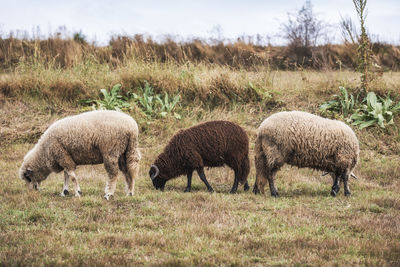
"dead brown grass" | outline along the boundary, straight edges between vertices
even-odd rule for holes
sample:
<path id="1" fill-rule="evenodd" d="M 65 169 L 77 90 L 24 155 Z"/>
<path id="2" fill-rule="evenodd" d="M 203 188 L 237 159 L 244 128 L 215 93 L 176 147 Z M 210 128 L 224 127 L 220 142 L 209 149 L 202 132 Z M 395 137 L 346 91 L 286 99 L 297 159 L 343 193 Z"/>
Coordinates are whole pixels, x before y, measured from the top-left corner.
<path id="1" fill-rule="evenodd" d="M 12 36 L 0 38 L 0 69 L 13 69 L 22 62 L 26 62 L 35 64 L 39 63 L 49 67 L 71 68 L 88 60 L 94 61 L 100 64 L 106 64 L 111 68 L 117 67 L 134 58 L 147 61 L 167 62 L 172 61 L 180 64 L 188 62 L 197 63 L 201 62 L 228 66 L 236 69 L 257 70 L 261 68 L 287 70 L 311 69 L 320 70 L 332 70 L 355 69 L 360 64 L 357 60 L 357 45 L 348 44 L 336 45 L 329 45 L 307 48 L 307 53 L 303 53 L 304 48 L 261 46 L 239 39 L 233 43 L 226 44 L 222 41 L 216 41 L 211 44 L 199 38 L 184 42 L 177 42 L 169 37 L 161 43 L 155 41 L 150 37 L 146 37 L 140 34 L 132 36 L 116 36 L 111 39 L 108 46 L 100 47 L 84 42 L 77 41 L 57 35 L 42 40 L 28 37 L 16 38 Z M 380 43 L 373 44 L 374 59 L 376 63 L 386 70 L 399 70 L 400 54 L 398 46 Z"/>

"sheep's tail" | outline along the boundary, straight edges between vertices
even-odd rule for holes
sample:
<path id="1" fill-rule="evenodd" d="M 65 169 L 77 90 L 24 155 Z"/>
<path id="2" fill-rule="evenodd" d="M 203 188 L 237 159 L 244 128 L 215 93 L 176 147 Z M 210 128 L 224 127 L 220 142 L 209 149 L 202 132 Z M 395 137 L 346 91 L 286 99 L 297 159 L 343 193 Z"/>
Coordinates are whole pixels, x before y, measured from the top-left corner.
<path id="1" fill-rule="evenodd" d="M 262 138 L 258 137 L 257 138 L 255 144 L 255 160 L 256 176 L 256 180 L 257 178 L 258 177 L 267 179 L 266 168 L 267 164 L 265 155 L 262 144 Z"/>
<path id="2" fill-rule="evenodd" d="M 246 156 L 242 162 L 241 166 L 240 179 L 242 180 L 238 181 L 242 184 L 244 184 L 247 180 L 248 174 L 249 176 L 250 168 L 250 163 L 248 155 L 246 155 Z"/>
<path id="3" fill-rule="evenodd" d="M 141 158 L 141 154 L 139 150 L 138 136 L 136 134 L 132 133 L 129 137 L 129 138 L 126 151 L 125 153 L 126 163 L 128 167 L 134 165 L 138 165 Z"/>

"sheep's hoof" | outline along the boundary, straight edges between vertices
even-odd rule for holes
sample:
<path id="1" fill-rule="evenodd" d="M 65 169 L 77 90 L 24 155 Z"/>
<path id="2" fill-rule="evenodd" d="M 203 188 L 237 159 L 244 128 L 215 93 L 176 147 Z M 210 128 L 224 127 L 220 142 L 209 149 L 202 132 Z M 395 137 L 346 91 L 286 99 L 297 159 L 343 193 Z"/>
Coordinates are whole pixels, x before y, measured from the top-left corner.
<path id="1" fill-rule="evenodd" d="M 65 189 L 61 192 L 61 196 L 63 197 L 69 195 L 69 191 L 66 189 Z"/>
<path id="2" fill-rule="evenodd" d="M 232 190 L 231 189 L 230 194 L 234 194 L 238 191 L 235 190 Z"/>
<path id="3" fill-rule="evenodd" d="M 257 194 L 261 193 L 260 192 L 257 187 L 254 187 L 253 189 L 253 193 L 257 195 Z"/>
<path id="4" fill-rule="evenodd" d="M 246 183 L 244 186 L 244 191 L 248 191 L 250 188 L 248 184 Z"/>
<path id="5" fill-rule="evenodd" d="M 187 188 L 183 191 L 186 193 L 187 192 L 191 192 L 191 188 Z"/>
<path id="6" fill-rule="evenodd" d="M 79 197 L 77 198 L 81 197 L 82 194 L 81 191 L 76 191 L 75 193 L 75 197 Z"/>
<path id="7" fill-rule="evenodd" d="M 332 189 L 331 194 L 332 197 L 336 197 L 337 193 L 336 191 Z"/>
<path id="8" fill-rule="evenodd" d="M 105 194 L 104 198 L 107 200 L 108 200 L 114 196 L 110 193 L 106 193 L 108 194 Z"/>
<path id="9" fill-rule="evenodd" d="M 344 193 L 346 197 L 348 197 L 352 194 L 348 191 Z"/>
<path id="10" fill-rule="evenodd" d="M 133 192 L 129 192 L 128 194 L 127 192 L 127 196 L 133 196 L 135 194 Z"/>
<path id="11" fill-rule="evenodd" d="M 279 197 L 279 196 L 278 192 L 271 192 L 271 196 L 275 198 Z"/>
<path id="12" fill-rule="evenodd" d="M 212 188 L 208 188 L 208 191 L 211 193 L 215 192 L 214 191 L 214 189 Z"/>

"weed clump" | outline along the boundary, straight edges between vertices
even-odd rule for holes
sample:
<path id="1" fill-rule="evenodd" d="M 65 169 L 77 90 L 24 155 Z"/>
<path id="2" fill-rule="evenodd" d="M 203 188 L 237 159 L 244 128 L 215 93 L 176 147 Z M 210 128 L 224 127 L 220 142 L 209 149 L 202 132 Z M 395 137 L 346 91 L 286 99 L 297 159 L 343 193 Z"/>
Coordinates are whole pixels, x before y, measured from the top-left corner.
<path id="1" fill-rule="evenodd" d="M 137 87 L 137 94 L 131 91 L 125 96 L 121 95 L 120 92 L 122 85 L 118 84 L 114 85 L 110 91 L 106 89 L 101 89 L 102 99 L 89 99 L 81 101 L 86 104 L 92 104 L 92 109 L 105 110 L 115 110 L 119 111 L 132 109 L 134 105 L 138 106 L 146 116 L 156 118 L 164 118 L 171 113 L 176 119 L 181 119 L 181 115 L 175 111 L 181 98 L 179 94 L 169 97 L 168 93 L 160 94 L 155 94 L 153 89 L 146 80 L 145 82 L 145 87 Z"/>
<path id="2" fill-rule="evenodd" d="M 394 118 L 397 113 L 400 113 L 400 102 L 396 104 L 391 98 L 389 93 L 384 97 L 376 96 L 375 92 L 369 92 L 365 98 L 360 101 L 360 93 L 355 96 L 344 87 L 340 86 L 340 95 L 334 95 L 334 99 L 323 103 L 320 107 L 320 112 L 324 115 L 339 115 L 348 122 L 359 127 L 361 129 L 376 125 L 382 128 L 386 128 L 386 126 L 394 124 Z"/>

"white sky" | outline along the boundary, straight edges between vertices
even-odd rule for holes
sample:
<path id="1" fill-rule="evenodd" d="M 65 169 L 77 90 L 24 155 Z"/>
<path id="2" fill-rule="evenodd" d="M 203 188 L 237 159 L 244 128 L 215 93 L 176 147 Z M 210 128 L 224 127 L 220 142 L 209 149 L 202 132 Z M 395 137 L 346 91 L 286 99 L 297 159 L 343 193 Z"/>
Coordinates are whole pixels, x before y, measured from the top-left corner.
<path id="1" fill-rule="evenodd" d="M 287 21 L 287 13 L 296 11 L 304 4 L 305 0 L 204 0 L 194 1 L 172 0 L 168 1 L 154 0 L 97 0 L 93 1 L 85 0 L 0 0 L 0 33 L 7 34 L 11 31 L 22 30 L 32 34 L 34 28 L 39 27 L 43 35 L 55 32 L 59 26 L 64 26 L 71 32 L 82 31 L 91 41 L 95 40 L 100 44 L 106 44 L 112 34 L 148 34 L 156 37 L 164 34 L 178 35 L 185 38 L 192 37 L 207 38 L 216 33 L 212 29 L 219 24 L 224 38 L 235 38 L 239 36 L 260 34 L 273 36 L 279 33 L 281 23 Z M 400 0 L 369 0 L 367 4 L 368 14 L 366 23 L 370 34 L 378 35 L 380 40 L 400 44 Z M 319 18 L 330 24 L 334 24 L 340 22 L 340 16 L 350 16 L 358 24 L 352 0 L 312 0 L 314 12 L 318 14 Z M 336 33 L 337 39 L 340 40 L 340 34 Z M 333 28 L 338 29 L 337 25 Z"/>

